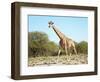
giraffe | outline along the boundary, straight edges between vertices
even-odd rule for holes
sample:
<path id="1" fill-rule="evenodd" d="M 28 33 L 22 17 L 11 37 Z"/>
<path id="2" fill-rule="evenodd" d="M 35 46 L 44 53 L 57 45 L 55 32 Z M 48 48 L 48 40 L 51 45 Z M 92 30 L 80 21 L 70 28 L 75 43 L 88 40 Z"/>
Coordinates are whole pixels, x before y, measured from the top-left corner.
<path id="1" fill-rule="evenodd" d="M 60 41 L 59 40 L 59 45 L 65 50 L 66 54 L 70 53 L 71 54 L 70 52 L 71 48 L 73 49 L 75 54 L 77 55 L 77 51 L 76 50 L 74 41 L 68 37 L 66 37 L 63 33 L 58 30 L 52 21 L 50 21 L 48 22 L 49 26 L 48 25 L 49 29 L 51 27 L 57 35 L 59 37 Z M 58 57 L 59 57 L 61 50 L 59 49 L 58 53 Z"/>

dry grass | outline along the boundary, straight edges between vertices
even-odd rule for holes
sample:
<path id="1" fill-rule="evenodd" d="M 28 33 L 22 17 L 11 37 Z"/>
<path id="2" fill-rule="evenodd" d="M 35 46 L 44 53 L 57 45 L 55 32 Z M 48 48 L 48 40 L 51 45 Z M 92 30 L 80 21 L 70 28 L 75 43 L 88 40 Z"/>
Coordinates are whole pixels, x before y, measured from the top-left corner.
<path id="1" fill-rule="evenodd" d="M 28 62 L 28 66 L 32 66 L 43 65 L 52 65 L 56 64 L 67 65 L 73 65 L 77 64 L 75 65 L 80 64 L 86 64 L 89 62 L 87 60 L 88 58 L 86 54 L 81 54 L 77 55 L 70 55 L 72 56 L 67 55 L 63 55 L 59 56 L 59 60 L 57 56 L 52 56 L 42 57 L 44 56 L 38 57 L 29 57 Z"/>

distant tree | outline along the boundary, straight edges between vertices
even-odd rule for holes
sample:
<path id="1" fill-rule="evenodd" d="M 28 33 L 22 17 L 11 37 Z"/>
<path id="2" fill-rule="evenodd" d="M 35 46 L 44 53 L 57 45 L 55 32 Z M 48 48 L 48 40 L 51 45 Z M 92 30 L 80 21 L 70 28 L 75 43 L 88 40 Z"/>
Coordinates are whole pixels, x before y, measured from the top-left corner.
<path id="1" fill-rule="evenodd" d="M 81 42 L 77 44 L 76 43 L 78 53 L 80 53 L 87 54 L 88 52 L 88 43 L 85 41 L 83 41 Z"/>

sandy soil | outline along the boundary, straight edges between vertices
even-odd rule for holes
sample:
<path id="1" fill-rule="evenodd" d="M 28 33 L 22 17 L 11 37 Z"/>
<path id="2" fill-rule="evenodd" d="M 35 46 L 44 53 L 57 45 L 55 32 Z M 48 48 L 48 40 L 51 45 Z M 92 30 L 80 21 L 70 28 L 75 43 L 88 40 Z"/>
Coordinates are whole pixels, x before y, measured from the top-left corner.
<path id="1" fill-rule="evenodd" d="M 87 58 L 88 60 L 88 58 L 86 54 L 81 54 L 77 55 L 73 55 L 69 56 L 67 55 L 59 56 L 59 59 L 58 56 L 52 56 L 42 57 L 44 56 L 40 57 L 29 57 L 28 60 L 28 66 L 33 66 L 46 65 L 54 65 L 58 64 L 63 65 L 72 65 L 83 64 L 87 64 L 88 62 Z"/>

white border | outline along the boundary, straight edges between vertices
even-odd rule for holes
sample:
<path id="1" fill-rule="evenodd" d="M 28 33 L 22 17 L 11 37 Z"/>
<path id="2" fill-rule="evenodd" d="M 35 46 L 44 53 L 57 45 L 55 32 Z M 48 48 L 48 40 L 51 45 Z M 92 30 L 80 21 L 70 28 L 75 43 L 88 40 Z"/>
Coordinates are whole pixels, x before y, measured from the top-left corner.
<path id="1" fill-rule="evenodd" d="M 20 11 L 21 13 L 20 21 L 21 19 L 20 24 L 21 24 L 20 27 L 20 34 L 21 32 L 20 41 L 20 50 L 21 48 L 20 53 L 20 75 L 35 75 L 46 74 L 61 73 L 66 73 L 81 72 L 85 72 L 94 71 L 94 11 L 77 10 L 65 9 L 57 9 L 43 8 L 39 8 L 33 7 L 35 8 L 27 7 L 21 7 Z M 42 66 L 28 67 L 28 28 L 27 15 L 30 15 L 28 14 L 37 15 L 48 15 L 63 16 L 71 16 L 84 17 L 88 17 L 88 64 L 80 65 L 67 65 L 59 66 L 61 65 L 57 66 Z"/>

